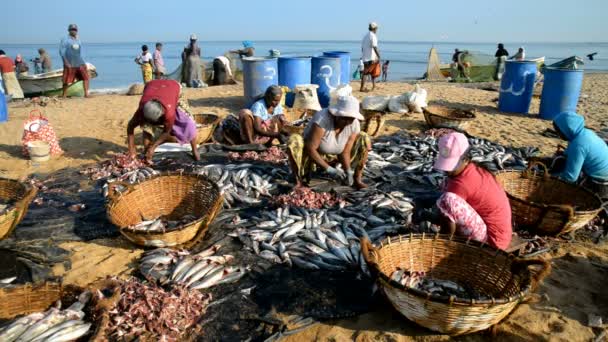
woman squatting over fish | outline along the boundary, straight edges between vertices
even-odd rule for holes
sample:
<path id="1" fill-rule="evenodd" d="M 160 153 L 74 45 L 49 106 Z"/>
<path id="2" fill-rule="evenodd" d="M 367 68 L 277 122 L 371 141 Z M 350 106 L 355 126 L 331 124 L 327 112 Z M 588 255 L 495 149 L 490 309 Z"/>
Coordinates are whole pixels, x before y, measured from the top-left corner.
<path id="1" fill-rule="evenodd" d="M 458 234 L 478 241 L 485 242 L 494 247 L 505 250 L 511 242 L 512 234 L 511 208 L 506 193 L 490 172 L 471 161 L 468 138 L 461 133 L 450 133 L 441 137 L 439 141 L 439 154 L 434 166 L 436 170 L 446 172 L 448 177 L 444 186 L 444 192 L 436 203 L 441 213 L 441 233 Z"/>
<path id="2" fill-rule="evenodd" d="M 303 135 L 294 134 L 290 136 L 288 144 L 288 154 L 290 166 L 297 186 L 301 186 L 303 179 L 308 179 L 317 166 L 323 169 L 332 177 L 358 189 L 367 188 L 362 179 L 363 169 L 367 160 L 368 152 L 371 148 L 370 138 L 366 133 L 361 132 L 359 120 L 365 120 L 359 111 L 359 102 L 354 96 L 340 97 L 335 105 L 317 112 L 307 125 Z M 336 168 L 337 163 L 342 164 L 342 169 Z"/>
<path id="3" fill-rule="evenodd" d="M 195 122 L 185 111 L 178 107 L 181 85 L 174 80 L 151 80 L 146 85 L 137 110 L 130 121 L 127 129 L 129 153 L 133 159 L 136 155 L 134 131 L 137 126 L 141 126 L 143 130 L 143 141 L 146 160 L 151 162 L 155 149 L 160 145 L 174 139 L 181 144 L 190 143 L 195 161 L 200 159 L 196 143 L 197 131 Z"/>

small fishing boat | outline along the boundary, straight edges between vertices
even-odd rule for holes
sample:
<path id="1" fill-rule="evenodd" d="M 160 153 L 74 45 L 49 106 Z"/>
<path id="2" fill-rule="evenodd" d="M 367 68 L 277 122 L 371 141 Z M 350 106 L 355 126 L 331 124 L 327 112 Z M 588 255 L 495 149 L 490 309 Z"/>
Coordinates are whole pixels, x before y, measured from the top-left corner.
<path id="1" fill-rule="evenodd" d="M 17 78 L 26 97 L 43 96 L 54 96 L 62 94 L 63 80 L 63 69 L 57 69 L 46 73 L 31 75 L 21 75 Z M 77 82 L 73 83 L 68 87 L 67 96 L 80 97 L 84 96 L 84 89 L 82 80 Z M 91 79 L 97 77 L 96 67 L 87 62 L 87 70 Z"/>

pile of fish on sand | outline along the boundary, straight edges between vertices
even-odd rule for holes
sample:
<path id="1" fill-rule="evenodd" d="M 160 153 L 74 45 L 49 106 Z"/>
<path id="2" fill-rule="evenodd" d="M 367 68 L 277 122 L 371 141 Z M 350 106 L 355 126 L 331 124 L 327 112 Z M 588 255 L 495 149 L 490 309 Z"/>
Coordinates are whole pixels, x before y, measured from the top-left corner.
<path id="1" fill-rule="evenodd" d="M 164 233 L 168 228 L 170 229 L 185 225 L 192 222 L 196 220 L 196 217 L 193 215 L 184 215 L 181 219 L 177 220 L 168 220 L 164 218 L 160 217 L 152 220 L 145 220 L 135 225 L 129 226 L 128 229 L 153 233 Z"/>
<path id="2" fill-rule="evenodd" d="M 454 296 L 463 299 L 486 300 L 490 297 L 482 296 L 476 293 L 472 289 L 468 289 L 461 285 L 453 281 L 437 279 L 426 276 L 425 272 L 410 271 L 401 269 L 398 269 L 392 273 L 391 280 L 396 282 L 406 287 L 416 289 L 434 295 L 448 297 Z"/>
<path id="3" fill-rule="evenodd" d="M 291 191 L 290 193 L 276 196 L 273 200 L 277 206 L 290 206 L 309 209 L 319 209 L 333 206 L 339 203 L 339 198 L 334 194 L 326 192 L 317 192 L 307 187 L 298 187 Z"/>
<path id="4" fill-rule="evenodd" d="M 393 134 L 395 135 L 378 137 L 374 140 L 364 172 L 365 177 L 383 185 L 390 186 L 405 181 L 437 187 L 442 183 L 444 175 L 434 170 L 433 166 L 438 152 L 438 137 L 431 135 L 414 135 L 406 133 Z M 469 138 L 470 150 L 473 162 L 477 162 L 493 171 L 507 169 L 524 170 L 528 164 L 527 160 L 531 157 L 538 155 L 538 148 L 532 147 L 516 148 L 503 146 L 487 140 L 478 138 Z M 443 135 L 448 131 L 442 131 Z"/>
<path id="5" fill-rule="evenodd" d="M 272 181 L 273 177 L 278 178 L 284 178 L 286 171 L 279 168 L 250 164 L 251 163 L 243 163 L 241 164 L 210 164 L 197 169 L 195 172 L 205 176 L 218 185 L 223 196 L 225 208 L 230 208 L 236 204 L 241 203 L 248 205 L 254 205 L 262 203 L 261 196 L 271 197 L 270 192 L 278 188 Z"/>
<path id="6" fill-rule="evenodd" d="M 366 238 L 373 242 L 381 239 L 389 234 L 396 234 L 411 225 L 411 218 L 414 207 L 410 199 L 399 192 L 381 193 L 374 189 L 367 189 L 350 193 L 341 205 L 326 209 L 309 209 L 293 206 L 280 207 L 275 210 L 262 210 L 248 218 L 242 218 L 237 214 L 232 213 L 220 214 L 216 221 L 227 221 L 236 229 L 230 235 L 237 238 L 248 248 L 261 257 L 274 263 L 308 269 L 320 269 L 336 271 L 347 270 L 358 270 L 369 275 L 369 271 L 361 253 L 361 239 Z"/>
<path id="7" fill-rule="evenodd" d="M 103 162 L 93 167 L 90 167 L 80 171 L 81 174 L 89 176 L 92 180 L 96 180 L 115 177 L 116 178 L 122 177 L 125 173 L 146 167 L 146 163 L 141 159 L 137 158 L 131 158 L 127 153 L 120 153 L 115 155 L 110 159 Z"/>
<path id="8" fill-rule="evenodd" d="M 275 164 L 286 164 L 287 156 L 284 151 L 280 148 L 276 146 L 272 146 L 265 151 L 259 153 L 255 151 L 239 152 L 229 152 L 227 157 L 231 160 L 240 161 L 261 161 L 270 163 Z"/>
<path id="9" fill-rule="evenodd" d="M 243 267 L 236 267 L 226 265 L 235 259 L 232 255 L 223 255 L 219 256 L 214 254 L 221 248 L 221 245 L 214 245 L 208 249 L 196 254 L 191 254 L 186 250 L 178 250 L 162 248 L 153 250 L 145 253 L 140 261 L 139 269 L 140 273 L 150 281 L 164 285 L 179 285 L 192 290 L 207 289 L 220 284 L 236 282 L 246 274 L 247 270 Z"/>
<path id="10" fill-rule="evenodd" d="M 0 341 L 6 342 L 19 341 L 41 341 L 51 341 L 55 342 L 76 340 L 88 333 L 91 327 L 91 323 L 87 323 L 83 321 L 85 315 L 83 309 L 91 297 L 90 292 L 84 292 L 79 296 L 79 300 L 64 310 L 54 307 L 42 313 L 35 313 L 16 319 L 0 330 Z"/>
<path id="11" fill-rule="evenodd" d="M 120 296 L 115 306 L 109 309 L 109 325 L 103 329 L 106 336 L 110 341 L 120 340 L 125 341 L 136 340 L 143 335 L 155 341 L 180 341 L 192 326 L 204 315 L 211 298 L 211 294 L 204 294 L 199 291 L 192 291 L 180 286 L 174 286 L 168 292 L 158 286 L 144 284 L 136 279 L 122 280 L 114 279 L 119 285 Z M 104 295 L 105 291 L 97 291 L 98 300 L 107 300 L 111 298 Z"/>

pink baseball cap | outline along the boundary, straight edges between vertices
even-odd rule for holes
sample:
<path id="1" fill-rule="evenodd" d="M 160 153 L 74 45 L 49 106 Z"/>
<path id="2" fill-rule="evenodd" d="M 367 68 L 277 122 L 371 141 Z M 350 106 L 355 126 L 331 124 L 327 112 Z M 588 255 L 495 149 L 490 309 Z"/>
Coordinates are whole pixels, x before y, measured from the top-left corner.
<path id="1" fill-rule="evenodd" d="M 439 154 L 434 166 L 435 169 L 440 171 L 451 172 L 456 168 L 462 156 L 469 148 L 469 143 L 467 138 L 463 133 L 454 132 L 442 136 L 439 141 Z"/>

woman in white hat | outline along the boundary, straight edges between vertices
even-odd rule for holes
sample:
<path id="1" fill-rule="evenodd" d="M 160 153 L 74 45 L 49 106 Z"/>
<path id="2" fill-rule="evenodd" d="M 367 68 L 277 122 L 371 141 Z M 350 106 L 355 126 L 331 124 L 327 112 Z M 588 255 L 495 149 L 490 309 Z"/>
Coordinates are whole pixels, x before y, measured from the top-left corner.
<path id="1" fill-rule="evenodd" d="M 307 126 L 303 135 L 295 134 L 291 135 L 288 144 L 288 153 L 290 166 L 296 181 L 296 186 L 302 186 L 302 178 L 309 178 L 311 172 L 315 170 L 317 166 L 321 168 L 334 178 L 344 182 L 348 185 L 360 189 L 368 187 L 362 182 L 362 174 L 367 158 L 371 143 L 368 135 L 361 131 L 359 121 L 364 119 L 359 110 L 359 102 L 354 96 L 340 97 L 335 105 L 317 112 Z M 338 161 L 343 169 L 336 168 Z"/>

